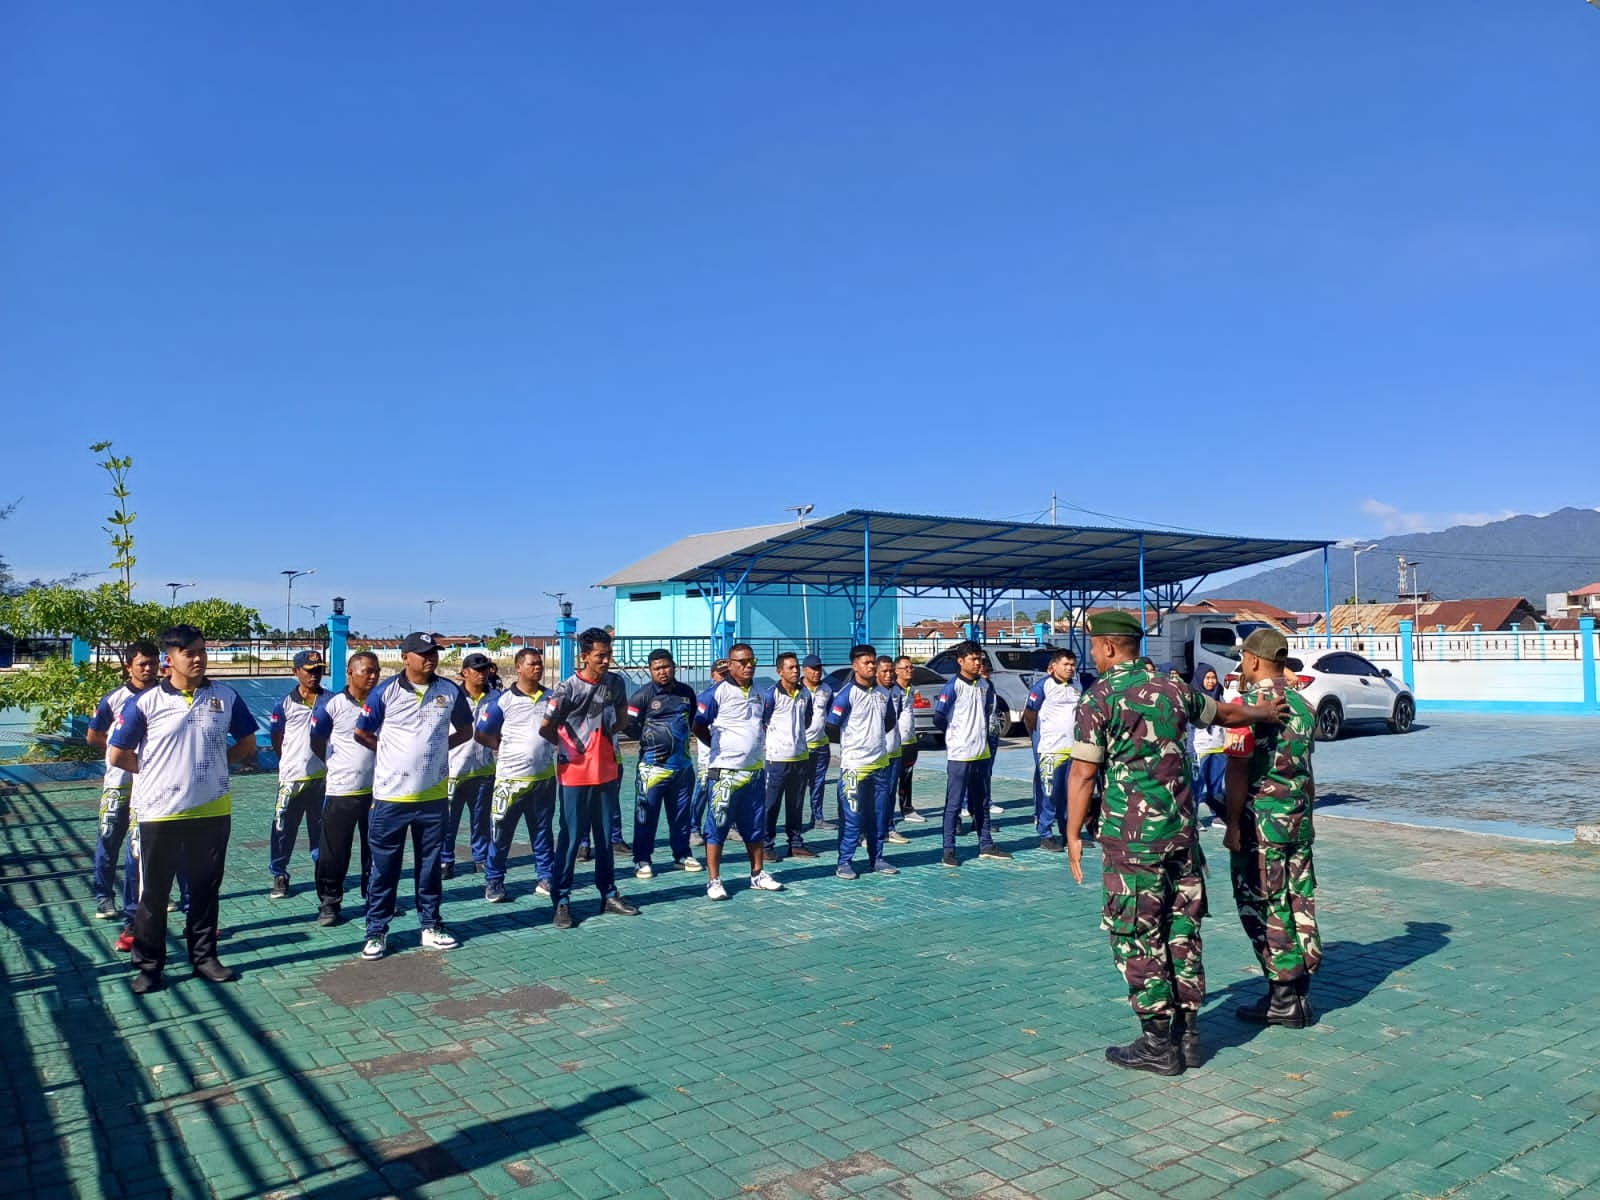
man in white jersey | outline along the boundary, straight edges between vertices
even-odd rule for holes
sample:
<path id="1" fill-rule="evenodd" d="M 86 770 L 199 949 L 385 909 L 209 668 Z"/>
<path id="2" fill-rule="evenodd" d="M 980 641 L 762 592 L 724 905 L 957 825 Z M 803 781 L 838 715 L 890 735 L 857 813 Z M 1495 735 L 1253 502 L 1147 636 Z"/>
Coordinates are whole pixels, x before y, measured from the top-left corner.
<path id="1" fill-rule="evenodd" d="M 876 684 L 876 649 L 870 645 L 858 645 L 851 649 L 852 676 L 836 690 L 826 723 L 829 738 L 840 746 L 841 764 L 838 788 L 839 824 L 837 877 L 849 881 L 859 877 L 851 862 L 859 842 L 865 841 L 870 870 L 889 876 L 899 872 L 882 857 L 881 841 L 882 817 L 879 805 L 887 802 L 888 790 L 883 786 L 889 766 L 888 734 L 895 724 L 891 696 Z"/>
<path id="2" fill-rule="evenodd" d="M 696 781 L 692 801 L 690 845 L 703 847 L 704 841 L 702 830 L 709 798 L 709 782 L 710 750 L 709 743 L 699 741 L 690 732 L 695 750 Z M 728 662 L 723 656 L 713 662 L 709 671 L 710 686 L 715 686 L 726 679 Z"/>
<path id="3" fill-rule="evenodd" d="M 1032 740 L 1038 781 L 1035 818 L 1041 849 L 1050 852 L 1064 852 L 1066 832 L 1066 797 L 1072 744 L 1075 740 L 1075 721 L 1079 692 L 1076 686 L 1076 662 L 1071 650 L 1061 649 L 1052 653 L 1047 673 L 1031 687 L 1021 719 Z"/>
<path id="4" fill-rule="evenodd" d="M 765 809 L 763 700 L 752 688 L 756 664 L 753 648 L 740 642 L 729 649 L 727 679 L 705 690 L 698 699 L 692 730 L 695 738 L 710 747 L 708 778 L 710 795 L 703 831 L 706 846 L 707 896 L 713 901 L 727 900 L 727 891 L 720 877 L 722 849 L 731 829 L 737 827 L 749 857 L 751 889 L 777 892 L 782 886 L 764 867 L 764 823 Z"/>
<path id="5" fill-rule="evenodd" d="M 991 684 L 980 675 L 985 656 L 975 642 L 967 641 L 958 644 L 952 651 L 959 673 L 946 682 L 934 704 L 933 724 L 946 735 L 947 780 L 943 822 L 943 866 L 952 867 L 960 865 L 955 850 L 956 831 L 963 802 L 971 815 L 979 841 L 980 857 L 1008 859 L 1012 854 L 994 844 L 990 822 L 989 767 L 992 757 L 990 746 L 990 723 L 997 705 Z"/>
<path id="6" fill-rule="evenodd" d="M 811 771 L 807 732 L 813 718 L 811 694 L 801 685 L 799 660 L 793 652 L 782 652 L 776 658 L 779 681 L 764 693 L 762 718 L 765 731 L 765 789 L 764 854 L 773 863 L 782 859 L 776 840 L 780 809 L 784 815 L 787 853 L 800 859 L 817 857 L 803 842 L 804 806 L 809 790 Z"/>
<path id="7" fill-rule="evenodd" d="M 269 871 L 273 879 L 269 899 L 287 899 L 290 889 L 289 864 L 301 822 L 305 824 L 314 871 L 320 848 L 320 823 L 325 800 L 326 764 L 312 746 L 311 716 L 325 692 L 320 683 L 326 668 L 319 650 L 302 650 L 293 657 L 296 686 L 273 706 L 269 720 L 271 746 L 279 762 L 277 797 L 269 839 Z"/>
<path id="8" fill-rule="evenodd" d="M 825 727 L 835 691 L 823 676 L 823 661 L 817 654 L 807 654 L 801 662 L 803 685 L 812 696 L 812 720 L 807 730 L 809 764 L 810 828 L 818 833 L 833 832 L 833 826 L 824 820 L 824 803 L 826 779 L 833 751 Z"/>
<path id="9" fill-rule="evenodd" d="M 132 950 L 132 925 L 137 903 L 137 867 L 134 851 L 134 838 L 129 837 L 132 776 L 107 764 L 104 772 L 92 880 L 97 919 L 112 920 L 120 913 L 125 921 L 115 947 L 121 952 Z M 121 657 L 126 681 L 101 698 L 85 732 L 88 745 L 103 750 L 107 747 L 107 735 L 126 700 L 153 686 L 159 677 L 159 649 L 147 639 L 128 644 Z M 127 851 L 120 905 L 113 895 L 116 862 L 126 837 Z"/>
<path id="10" fill-rule="evenodd" d="M 409 831 L 415 857 L 415 894 L 423 948 L 449 951 L 459 944 L 446 930 L 439 913 L 442 897 L 441 854 L 448 814 L 447 779 L 449 750 L 472 738 L 472 714 L 458 685 L 437 676 L 439 649 L 429 634 L 414 631 L 402 641 L 403 672 L 378 685 L 368 696 L 356 724 L 355 739 L 376 752 L 369 832 L 372 859 L 362 959 L 380 960 L 386 952 L 388 927 L 394 915 L 406 837 Z"/>
<path id="11" fill-rule="evenodd" d="M 895 723 L 886 733 L 886 741 L 889 754 L 889 767 L 877 785 L 886 791 L 877 801 L 880 824 L 880 844 L 906 845 L 910 840 L 894 828 L 896 812 L 900 772 L 902 768 L 902 717 L 906 695 L 896 682 L 893 659 L 886 655 L 879 655 L 876 662 L 876 676 L 878 685 L 890 697 L 890 710 Z"/>
<path id="12" fill-rule="evenodd" d="M 136 971 L 130 984 L 135 995 L 159 989 L 166 956 L 167 902 L 176 873 L 182 868 L 190 883 L 190 905 L 185 928 L 188 953 L 197 975 L 213 983 L 228 982 L 235 973 L 216 958 L 219 897 L 231 824 L 229 765 L 255 762 L 257 722 L 232 688 L 206 678 L 207 654 L 204 635 L 192 625 L 176 625 L 162 632 L 159 642 L 168 659 L 169 678 L 125 700 L 109 738 L 108 764 L 133 776 L 131 807 L 138 825 L 140 886 L 131 957 Z"/>
<path id="13" fill-rule="evenodd" d="M 493 904 L 507 901 L 504 883 L 510 851 L 519 823 L 525 823 L 533 852 L 537 895 L 549 895 L 554 872 L 553 823 L 557 794 L 555 747 L 538 734 L 547 706 L 547 694 L 543 686 L 544 662 L 541 648 L 526 645 L 517 652 L 514 664 L 515 680 L 509 687 L 491 694 L 475 721 L 475 738 L 497 756 L 490 808 L 491 817 L 490 844 L 485 871 L 485 899 Z"/>
<path id="14" fill-rule="evenodd" d="M 559 789 L 560 825 L 557 841 L 552 892 L 554 928 L 571 929 L 574 925 L 570 904 L 580 839 L 587 834 L 602 852 L 595 854 L 594 879 L 602 899 L 598 914 L 637 915 L 639 910 L 622 898 L 616 886 L 613 856 L 602 849 L 610 839 L 610 815 L 605 799 L 607 786 L 619 778 L 614 736 L 626 723 L 627 690 L 621 675 L 611 671 L 612 637 L 606 630 L 591 626 L 578 637 L 578 670 L 549 692 L 539 736 L 555 748 Z"/>
<path id="15" fill-rule="evenodd" d="M 490 797 L 495 777 L 495 759 L 490 747 L 474 738 L 451 750 L 448 785 L 449 815 L 441 853 L 442 879 L 453 879 L 455 872 L 455 846 L 464 810 L 468 815 L 469 843 L 473 866 L 482 870 L 486 865 L 490 840 Z M 495 670 L 493 661 L 482 652 L 472 652 L 462 661 L 461 684 L 475 724 L 495 690 L 491 683 Z"/>
<path id="16" fill-rule="evenodd" d="M 334 695 L 324 691 L 312 716 L 311 735 L 314 747 L 327 764 L 326 788 L 315 877 L 319 906 L 318 925 L 331 926 L 339 922 L 353 842 L 359 832 L 360 850 L 360 894 L 365 900 L 371 865 L 369 829 L 375 759 L 373 751 L 355 739 L 356 726 L 368 696 L 379 681 L 380 669 L 376 654 L 362 650 L 348 658 L 346 689 Z"/>
<path id="17" fill-rule="evenodd" d="M 913 769 L 919 755 L 918 735 L 915 726 L 915 694 L 913 687 L 914 665 L 909 656 L 901 655 L 894 660 L 895 681 L 901 693 L 899 724 L 901 739 L 901 765 L 898 777 L 897 791 L 900 819 L 913 823 L 923 823 L 926 819 L 913 806 Z"/>

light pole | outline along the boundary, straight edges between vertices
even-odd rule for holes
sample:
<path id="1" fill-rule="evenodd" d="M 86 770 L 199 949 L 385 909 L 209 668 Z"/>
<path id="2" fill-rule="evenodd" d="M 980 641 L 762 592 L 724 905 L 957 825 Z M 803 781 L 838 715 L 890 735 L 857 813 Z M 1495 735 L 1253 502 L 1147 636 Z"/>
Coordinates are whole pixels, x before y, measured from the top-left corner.
<path id="1" fill-rule="evenodd" d="M 1351 550 L 1353 555 L 1353 602 L 1358 605 L 1362 603 L 1359 590 L 1359 554 L 1378 549 L 1377 543 L 1363 544 L 1353 541 L 1340 543 L 1340 548 L 1346 548 Z"/>
<path id="2" fill-rule="evenodd" d="M 432 618 L 433 609 L 436 605 L 445 602 L 441 599 L 428 599 L 424 601 L 428 609 L 427 622 L 428 632 L 432 632 L 433 623 Z"/>
<path id="3" fill-rule="evenodd" d="M 171 599 L 169 603 L 169 607 L 175 607 L 177 592 L 182 589 L 195 586 L 193 582 L 189 583 L 169 582 L 164 585 L 171 589 Z"/>
<path id="4" fill-rule="evenodd" d="M 286 617 L 284 631 L 286 645 L 288 640 L 292 621 L 292 590 L 294 580 L 303 576 L 315 573 L 315 568 L 302 570 L 285 569 L 280 572 L 287 580 Z"/>
<path id="5" fill-rule="evenodd" d="M 809 616 L 809 602 L 807 585 L 802 583 L 801 592 L 803 615 L 803 632 L 805 648 L 807 653 L 811 653 L 811 646 Z M 813 504 L 808 503 L 796 505 L 785 506 L 785 510 L 795 512 L 798 526 L 803 529 L 805 525 L 805 517 L 815 509 Z"/>
<path id="6" fill-rule="evenodd" d="M 313 636 L 315 636 L 317 611 L 321 607 L 318 603 L 309 605 L 303 604 L 299 606 L 311 612 L 311 631 Z"/>

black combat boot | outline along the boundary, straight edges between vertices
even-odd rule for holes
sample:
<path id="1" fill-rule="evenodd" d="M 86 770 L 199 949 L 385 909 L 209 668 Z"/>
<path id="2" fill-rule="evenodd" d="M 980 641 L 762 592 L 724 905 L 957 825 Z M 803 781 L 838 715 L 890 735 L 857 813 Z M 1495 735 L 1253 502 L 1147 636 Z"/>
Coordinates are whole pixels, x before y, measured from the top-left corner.
<path id="1" fill-rule="evenodd" d="M 1312 977 L 1308 974 L 1297 978 L 1293 981 L 1296 992 L 1299 998 L 1305 1025 L 1311 1025 L 1316 1017 L 1309 998 L 1309 987 Z"/>
<path id="2" fill-rule="evenodd" d="M 1302 1028 L 1307 1022 L 1301 1000 L 1292 981 L 1274 981 L 1269 981 L 1269 993 L 1252 1006 L 1242 1006 L 1236 1009 L 1238 1019 L 1255 1024 Z"/>
<path id="3" fill-rule="evenodd" d="M 1184 1064 L 1178 1048 L 1171 1040 L 1171 1021 L 1168 1016 L 1141 1018 L 1142 1034 L 1128 1045 L 1108 1047 L 1105 1052 L 1106 1059 L 1115 1065 L 1129 1069 L 1148 1071 L 1162 1075 L 1173 1076 L 1183 1072 Z"/>
<path id="4" fill-rule="evenodd" d="M 1193 1068 L 1202 1065 L 1202 1051 L 1197 1012 L 1179 1009 L 1174 1012 L 1171 1029 L 1171 1039 L 1178 1049 L 1185 1068 Z"/>

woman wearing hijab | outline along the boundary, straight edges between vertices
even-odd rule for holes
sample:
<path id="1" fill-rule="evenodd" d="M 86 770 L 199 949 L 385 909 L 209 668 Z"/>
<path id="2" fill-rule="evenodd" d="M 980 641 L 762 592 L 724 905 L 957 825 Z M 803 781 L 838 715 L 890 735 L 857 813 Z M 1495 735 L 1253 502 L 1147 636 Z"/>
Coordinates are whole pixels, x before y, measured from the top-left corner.
<path id="1" fill-rule="evenodd" d="M 1226 741 L 1226 730 L 1220 725 L 1199 727 L 1191 725 L 1189 733 L 1189 747 L 1193 773 L 1193 789 L 1197 813 L 1201 802 L 1206 804 L 1217 819 L 1226 820 L 1225 786 L 1226 757 L 1223 753 Z M 1195 690 L 1210 696 L 1217 701 L 1222 701 L 1223 690 L 1214 667 L 1203 665 L 1196 670 L 1192 683 Z"/>

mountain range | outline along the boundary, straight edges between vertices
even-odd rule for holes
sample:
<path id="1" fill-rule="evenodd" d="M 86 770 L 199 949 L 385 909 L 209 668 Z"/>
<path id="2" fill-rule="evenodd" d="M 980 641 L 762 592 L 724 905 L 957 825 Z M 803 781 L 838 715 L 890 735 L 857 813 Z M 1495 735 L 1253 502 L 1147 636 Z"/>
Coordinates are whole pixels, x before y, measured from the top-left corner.
<path id="1" fill-rule="evenodd" d="M 1543 516 L 1521 515 L 1481 525 L 1460 525 L 1439 532 L 1403 534 L 1358 544 L 1377 547 L 1359 555 L 1360 599 L 1373 602 L 1393 602 L 1398 592 L 1398 556 L 1418 563 L 1415 587 L 1438 600 L 1493 597 L 1523 597 L 1542 610 L 1547 593 L 1566 592 L 1600 580 L 1600 511 L 1587 508 L 1565 508 Z M 1273 568 L 1197 595 L 1255 598 L 1291 611 L 1320 611 L 1324 601 L 1322 561 L 1319 553 Z M 1355 594 L 1350 548 L 1329 548 L 1329 567 L 1332 601 L 1337 605 Z"/>

